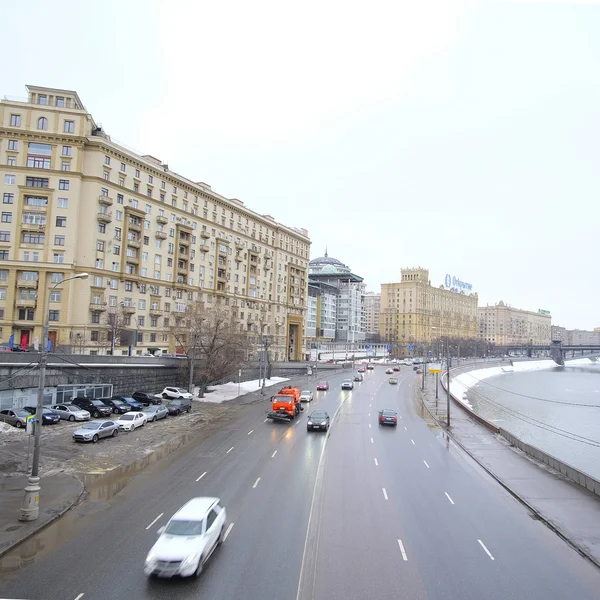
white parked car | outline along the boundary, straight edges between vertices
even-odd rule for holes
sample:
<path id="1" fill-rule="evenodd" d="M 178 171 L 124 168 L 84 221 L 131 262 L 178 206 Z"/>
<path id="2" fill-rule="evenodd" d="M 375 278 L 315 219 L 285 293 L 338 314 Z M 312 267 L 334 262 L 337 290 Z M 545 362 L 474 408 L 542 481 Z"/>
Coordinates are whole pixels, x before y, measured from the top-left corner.
<path id="1" fill-rule="evenodd" d="M 140 427 L 144 426 L 147 422 L 147 415 L 143 412 L 132 411 L 125 414 L 121 415 L 117 421 L 120 430 L 128 431 L 132 431 Z"/>
<path id="2" fill-rule="evenodd" d="M 301 391 L 300 401 L 303 402 L 311 402 L 313 399 L 313 393 L 309 390 L 305 390 Z"/>
<path id="3" fill-rule="evenodd" d="M 180 576 L 185 577 L 194 575 L 199 578 L 206 562 L 218 545 L 224 541 L 226 530 L 226 511 L 217 497 L 198 497 L 190 500 L 172 516 L 166 525 L 158 530 L 159 538 L 150 551 L 145 561 L 144 570 L 145 574 L 166 577 Z"/>
<path id="4" fill-rule="evenodd" d="M 164 399 L 192 399 L 192 394 L 186 390 L 182 388 L 172 387 L 165 387 L 161 394 Z"/>

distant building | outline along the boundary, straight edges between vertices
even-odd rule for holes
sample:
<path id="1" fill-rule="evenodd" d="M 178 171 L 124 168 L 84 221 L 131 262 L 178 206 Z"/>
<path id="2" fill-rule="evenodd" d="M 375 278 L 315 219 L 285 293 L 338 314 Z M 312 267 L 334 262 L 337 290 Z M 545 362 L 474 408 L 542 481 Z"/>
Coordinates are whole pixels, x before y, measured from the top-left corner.
<path id="1" fill-rule="evenodd" d="M 305 330 L 306 342 L 328 341 L 335 341 L 338 290 L 336 287 L 323 282 L 309 280 L 308 293 L 308 306 Z"/>
<path id="2" fill-rule="evenodd" d="M 552 326 L 552 341 L 560 341 L 566 345 L 600 345 L 600 328 L 596 328 L 592 331 L 588 330 L 578 330 L 580 329 L 568 330 L 564 327 Z"/>
<path id="3" fill-rule="evenodd" d="M 379 337 L 379 326 L 381 303 L 381 293 L 367 292 L 363 297 L 365 317 L 365 327 L 366 339 L 369 341 L 376 341 Z"/>
<path id="4" fill-rule="evenodd" d="M 513 345 L 548 345 L 551 341 L 551 315 L 545 311 L 534 312 L 515 308 L 507 305 L 501 301 L 493 306 L 478 307 L 479 329 L 479 336 L 487 342 L 500 346 Z"/>

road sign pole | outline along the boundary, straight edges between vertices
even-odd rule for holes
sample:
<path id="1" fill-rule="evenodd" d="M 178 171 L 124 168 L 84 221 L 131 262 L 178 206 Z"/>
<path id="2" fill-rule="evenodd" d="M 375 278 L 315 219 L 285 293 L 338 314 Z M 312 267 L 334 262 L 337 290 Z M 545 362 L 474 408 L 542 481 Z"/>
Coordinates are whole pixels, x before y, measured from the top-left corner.
<path id="1" fill-rule="evenodd" d="M 438 373 L 436 373 L 436 399 L 438 399 L 438 384 L 439 380 Z"/>

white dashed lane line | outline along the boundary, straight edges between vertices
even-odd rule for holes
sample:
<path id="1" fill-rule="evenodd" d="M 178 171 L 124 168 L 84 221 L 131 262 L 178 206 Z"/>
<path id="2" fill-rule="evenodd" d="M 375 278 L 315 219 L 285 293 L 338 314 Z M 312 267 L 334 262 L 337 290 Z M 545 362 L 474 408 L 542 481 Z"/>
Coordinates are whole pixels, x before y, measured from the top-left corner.
<path id="1" fill-rule="evenodd" d="M 207 473 L 208 472 L 205 472 L 201 474 L 196 480 L 196 482 L 200 481 Z"/>
<path id="2" fill-rule="evenodd" d="M 413 439 L 411 439 L 411 442 L 414 446 L 415 444 L 415 443 Z"/>
<path id="3" fill-rule="evenodd" d="M 223 540 L 226 540 L 232 529 L 234 525 L 234 522 L 231 522 L 226 531 L 224 535 Z"/>
<path id="4" fill-rule="evenodd" d="M 423 461 L 425 465 L 428 469 L 430 468 L 428 464 L 424 459 Z"/>
<path id="5" fill-rule="evenodd" d="M 77 595 L 74 600 L 80 600 L 82 597 L 83 599 L 84 593 L 81 593 Z"/>
<path id="6" fill-rule="evenodd" d="M 387 492 L 385 488 L 382 488 L 383 495 L 385 500 L 388 500 L 388 497 Z"/>
<path id="7" fill-rule="evenodd" d="M 228 454 L 233 450 L 235 446 L 232 447 L 225 453 Z"/>
<path id="8" fill-rule="evenodd" d="M 271 458 L 274 458 L 277 453 L 277 450 L 275 450 L 272 455 Z"/>
<path id="9" fill-rule="evenodd" d="M 484 550 L 491 560 L 495 560 L 494 558 L 485 545 L 482 541 L 483 540 L 477 539 L 478 542 Z"/>
<path id="10" fill-rule="evenodd" d="M 397 540 L 402 557 L 404 561 L 407 561 L 408 560 L 407 555 L 404 548 L 402 541 L 399 539 Z"/>
<path id="11" fill-rule="evenodd" d="M 376 466 L 378 466 L 378 462 L 377 458 L 374 458 L 375 467 Z"/>
<path id="12" fill-rule="evenodd" d="M 371 436 L 370 440 L 373 445 L 374 441 L 372 437 Z"/>
<path id="13" fill-rule="evenodd" d="M 162 517 L 164 513 L 160 513 L 146 528 L 146 530 L 148 530 Z"/>
<path id="14" fill-rule="evenodd" d="M 247 435 L 248 435 L 252 434 L 254 430 L 250 430 Z"/>
<path id="15" fill-rule="evenodd" d="M 445 492 L 445 494 L 448 499 L 452 505 L 456 504 L 454 502 L 447 492 Z"/>
<path id="16" fill-rule="evenodd" d="M 253 487 L 254 490 L 257 487 L 261 479 L 259 476 L 252 487 Z"/>

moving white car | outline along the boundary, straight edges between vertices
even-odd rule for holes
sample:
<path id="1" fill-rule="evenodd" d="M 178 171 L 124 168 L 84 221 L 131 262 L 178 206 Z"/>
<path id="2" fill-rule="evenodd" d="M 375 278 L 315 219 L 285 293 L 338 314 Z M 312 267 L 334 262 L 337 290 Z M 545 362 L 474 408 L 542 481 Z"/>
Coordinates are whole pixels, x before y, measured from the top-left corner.
<path id="1" fill-rule="evenodd" d="M 305 390 L 301 391 L 300 401 L 303 402 L 311 402 L 313 399 L 313 393 L 309 390 Z"/>
<path id="2" fill-rule="evenodd" d="M 148 416 L 143 412 L 139 411 L 131 411 L 127 413 L 122 415 L 121 415 L 117 421 L 116 421 L 118 425 L 120 430 L 127 431 L 129 432 L 134 430 L 145 425 L 147 422 Z"/>
<path id="3" fill-rule="evenodd" d="M 159 538 L 150 551 L 145 561 L 144 572 L 149 576 L 171 577 L 176 576 L 188 577 L 194 575 L 199 578 L 206 562 L 214 551 L 224 540 L 226 532 L 226 510 L 221 504 L 219 498 L 211 497 L 195 497 L 188 502 L 173 515 L 166 525 L 158 530 Z"/>
<path id="4" fill-rule="evenodd" d="M 192 394 L 187 391 L 187 390 L 183 388 L 171 387 L 165 387 L 161 393 L 161 396 L 165 399 L 187 399 L 192 400 Z"/>

